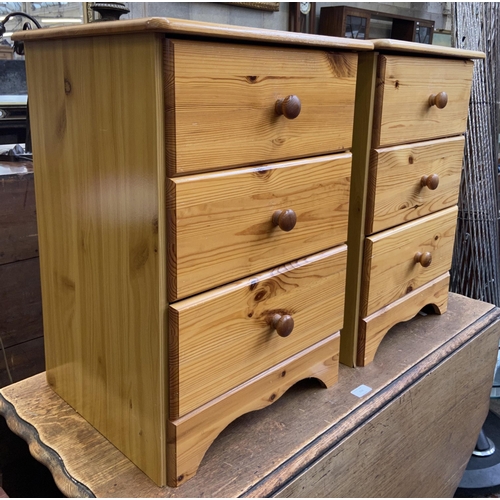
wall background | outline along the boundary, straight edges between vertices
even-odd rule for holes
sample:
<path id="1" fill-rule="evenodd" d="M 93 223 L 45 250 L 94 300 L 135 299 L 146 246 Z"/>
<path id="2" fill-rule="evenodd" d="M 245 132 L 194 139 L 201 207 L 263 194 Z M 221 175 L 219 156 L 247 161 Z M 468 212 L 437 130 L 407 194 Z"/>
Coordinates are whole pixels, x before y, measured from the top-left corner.
<path id="1" fill-rule="evenodd" d="M 280 2 L 280 8 L 278 12 L 263 11 L 216 2 L 156 2 L 152 3 L 144 2 L 130 2 L 126 4 L 131 11 L 130 14 L 121 18 L 130 17 L 134 18 L 156 16 L 161 16 L 228 24 L 280 30 L 288 30 L 289 3 Z M 451 39 L 449 33 L 451 29 L 451 2 L 316 2 L 317 24 L 321 7 L 344 5 L 372 10 L 377 12 L 377 19 L 371 19 L 370 38 L 384 38 L 390 35 L 391 23 L 390 14 L 434 20 L 435 24 L 435 38 L 434 43 L 446 45 L 450 45 Z"/>

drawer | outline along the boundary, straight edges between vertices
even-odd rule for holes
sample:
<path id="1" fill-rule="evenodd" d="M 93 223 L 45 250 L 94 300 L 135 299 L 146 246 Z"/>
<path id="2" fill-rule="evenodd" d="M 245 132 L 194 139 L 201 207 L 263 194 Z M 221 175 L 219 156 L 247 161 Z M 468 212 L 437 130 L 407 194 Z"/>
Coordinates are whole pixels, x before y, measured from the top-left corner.
<path id="1" fill-rule="evenodd" d="M 167 170 L 169 175 L 212 170 L 324 154 L 351 148 L 357 64 L 357 53 L 341 53 L 285 47 L 270 47 L 181 40 L 167 40 L 165 46 L 166 98 Z M 297 96 L 301 104 L 300 114 L 294 119 L 276 114 L 275 107 L 277 101 L 288 96 Z M 291 117 L 293 111 L 290 107 L 285 113 Z"/>
<path id="2" fill-rule="evenodd" d="M 168 300 L 171 302 L 313 253 L 346 242 L 351 168 L 351 153 L 335 155 L 289 162 L 181 177 L 168 180 L 167 198 L 168 236 Z M 292 228 L 293 217 L 296 217 L 296 225 Z M 281 212 L 281 221 L 274 215 Z"/>
<path id="3" fill-rule="evenodd" d="M 473 68 L 473 62 L 469 60 L 452 60 L 402 56 L 379 56 L 373 127 L 373 147 L 387 146 L 462 134 L 466 129 L 466 125 Z M 448 98 L 445 106 L 441 108 L 429 102 L 431 95 L 437 95 L 446 92 Z M 445 102 L 440 100 L 440 107 Z"/>
<path id="4" fill-rule="evenodd" d="M 465 137 L 459 137 L 373 150 L 371 155 L 367 195 L 366 234 L 371 234 L 418 218 L 454 205 L 458 200 Z"/>
<path id="5" fill-rule="evenodd" d="M 365 245 L 361 307 L 361 317 L 365 317 L 411 292 L 435 278 L 446 273 L 451 268 L 451 264 L 458 208 L 455 206 L 366 238 Z M 422 264 L 415 259 L 417 252 L 422 254 Z M 426 260 L 426 253 L 430 253 L 432 261 L 429 266 Z"/>
<path id="6" fill-rule="evenodd" d="M 341 329 L 343 320 L 346 256 L 348 248 L 342 246 L 293 262 L 272 270 L 185 300 L 169 306 L 169 378 L 170 418 L 177 418 L 219 396 L 260 373 L 291 357 Z M 294 323 L 293 329 L 288 337 L 282 337 L 270 323 L 274 315 L 290 315 Z M 284 327 L 290 326 L 285 322 Z"/>

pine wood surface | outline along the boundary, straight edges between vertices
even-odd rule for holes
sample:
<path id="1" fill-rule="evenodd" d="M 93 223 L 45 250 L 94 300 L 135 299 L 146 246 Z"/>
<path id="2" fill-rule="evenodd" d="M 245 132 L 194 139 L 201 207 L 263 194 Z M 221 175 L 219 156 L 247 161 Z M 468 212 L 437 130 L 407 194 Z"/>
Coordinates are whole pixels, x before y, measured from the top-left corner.
<path id="1" fill-rule="evenodd" d="M 168 471 L 172 475 L 167 484 L 180 485 L 195 474 L 204 455 L 213 441 L 226 426 L 242 415 L 268 406 L 276 401 L 296 382 L 312 377 L 321 381 L 325 387 L 330 387 L 338 381 L 338 359 L 340 334 L 336 333 L 278 364 L 241 385 L 181 418 L 169 423 L 168 428 L 169 433 L 168 446 L 169 458 L 177 467 Z"/>
<path id="2" fill-rule="evenodd" d="M 455 206 L 366 238 L 365 243 L 362 297 L 360 315 L 364 317 L 369 315 L 400 298 L 450 270 L 455 233 L 457 213 L 459 209 Z M 415 252 L 430 252 L 432 256 L 432 264 L 428 267 L 424 267 L 414 261 Z"/>
<path id="3" fill-rule="evenodd" d="M 344 321 L 341 338 L 340 362 L 348 366 L 355 366 L 362 279 L 365 217 L 368 186 L 368 165 L 370 154 L 372 127 L 373 122 L 377 60 L 377 53 L 360 53 L 359 57 L 356 87 L 356 103 L 354 119 L 354 129 L 352 154 L 353 152 L 348 227 L 348 243 L 347 274 L 349 278 L 346 282 Z"/>
<path id="4" fill-rule="evenodd" d="M 459 136 L 453 138 L 373 150 L 371 156 L 367 197 L 366 234 L 370 234 L 393 227 L 454 205 L 458 200 L 465 137 Z M 436 189 L 432 190 L 425 186 L 421 186 L 421 177 L 437 174 L 440 181 Z"/>
<path id="5" fill-rule="evenodd" d="M 225 168 L 342 151 L 351 147 L 357 62 L 357 54 L 299 49 L 177 40 L 167 40 L 165 48 L 167 123 L 174 126 L 167 126 L 167 167 L 169 175 Z M 275 114 L 275 102 L 290 95 L 297 95 L 302 105 L 299 116 L 293 120 Z"/>
<path id="6" fill-rule="evenodd" d="M 162 44 L 153 33 L 131 37 L 121 36 L 38 42 L 27 47 L 27 72 L 36 174 L 35 182 L 40 249 L 40 258 L 48 382 L 52 387 L 161 485 L 165 480 L 165 394 L 163 318 L 165 303 L 163 258 L 164 215 L 159 203 L 164 178 L 163 139 Z"/>
<path id="7" fill-rule="evenodd" d="M 429 44 L 425 44 L 393 39 L 374 39 L 369 41 L 374 43 L 375 50 L 406 53 L 418 56 L 423 54 L 426 55 L 438 56 L 465 59 L 485 59 L 485 53 L 478 51 L 474 51 L 441 46 Z"/>
<path id="8" fill-rule="evenodd" d="M 33 168 L 31 163 L 23 163 L 5 162 L 0 159 L 0 265 L 21 260 L 38 257 L 38 245 L 33 174 Z"/>
<path id="9" fill-rule="evenodd" d="M 433 487 L 409 465 L 399 470 L 393 487 L 386 484 L 383 490 L 373 488 L 392 476 L 392 467 L 359 468 L 365 475 L 365 495 L 378 493 L 382 496 L 426 496 L 438 496 L 440 486 L 450 490 L 459 481 L 461 470 L 469 458 L 481 423 L 476 423 L 486 414 L 498 343 L 500 311 L 491 305 L 450 293 L 447 315 L 419 317 L 394 326 L 383 341 L 373 363 L 363 369 L 340 366 L 338 383 L 330 389 L 323 389 L 306 382 L 294 386 L 275 403 L 262 410 L 243 415 L 222 432 L 208 451 L 196 476 L 178 488 L 158 487 L 49 388 L 42 374 L 0 390 L 0 413 L 5 416 L 8 403 L 14 406 L 8 425 L 31 444 L 32 453 L 55 474 L 60 474 L 64 467 L 71 480 L 63 479 L 62 490 L 67 496 L 88 495 L 88 488 L 97 497 L 199 497 L 272 496 L 294 477 L 307 470 L 330 450 L 357 429 L 362 430 L 371 417 L 382 413 L 393 400 L 397 407 L 408 387 L 417 387 L 436 366 L 448 366 L 449 357 L 463 346 L 464 356 L 450 364 L 450 375 L 439 375 L 423 393 L 434 402 L 433 391 L 443 396 L 448 406 L 449 396 L 466 405 L 467 415 L 447 424 L 441 417 L 436 421 L 420 409 L 426 404 L 412 405 L 415 416 L 409 429 L 426 425 L 417 438 L 449 435 L 456 446 L 437 446 L 441 451 L 447 450 L 455 466 L 443 469 L 444 458 L 431 446 L 427 452 L 413 455 L 413 447 L 405 444 L 404 450 L 384 455 L 385 446 L 372 442 L 377 433 L 370 426 L 372 439 L 362 446 L 355 440 L 355 449 L 339 455 L 342 461 L 349 457 L 371 461 L 375 449 L 378 460 L 391 455 L 400 462 L 402 456 L 409 457 L 410 463 L 442 464 L 432 474 Z M 319 494 L 326 482 L 344 492 L 352 476 L 351 490 L 359 492 L 357 469 L 353 464 L 348 473 L 336 476 L 334 466 L 324 471 L 325 480 L 314 474 Z M 364 383 L 374 390 L 363 398 L 354 397 L 349 391 Z M 397 443 L 396 436 L 405 434 L 393 423 L 388 428 L 391 442 Z M 409 491 L 402 483 L 415 485 L 414 476 L 422 489 Z M 449 415 L 457 414 L 458 405 L 450 409 Z M 449 390 L 448 396 L 442 392 L 441 383 Z M 61 459 L 54 462 L 55 451 Z"/>
<path id="10" fill-rule="evenodd" d="M 469 60 L 446 60 L 422 57 L 392 56 L 380 55 L 377 77 L 377 105 L 375 109 L 372 146 L 376 148 L 461 134 L 466 130 L 466 126 L 473 68 L 473 62 Z M 435 106 L 430 107 L 428 101 L 431 94 L 435 94 L 445 91 L 448 96 L 448 102 L 445 108 L 439 109 Z M 404 113 L 400 112 L 404 107 Z"/>
<path id="11" fill-rule="evenodd" d="M 379 346 L 387 332 L 396 324 L 403 321 L 408 321 L 428 305 L 432 305 L 435 313 L 442 314 L 446 312 L 447 306 L 450 275 L 447 273 L 418 288 L 414 291 L 377 311 L 368 317 L 360 319 L 359 328 L 357 359 L 357 366 L 365 366 L 372 362 Z"/>
<path id="12" fill-rule="evenodd" d="M 57 28 L 47 28 L 30 32 L 24 31 L 18 31 L 13 35 L 13 39 L 30 41 L 48 39 L 124 34 L 139 33 L 147 31 L 175 35 L 189 35 L 248 41 L 317 47 L 363 51 L 373 50 L 373 45 L 371 41 L 348 39 L 341 37 L 333 37 L 249 27 L 245 27 L 162 17 L 152 17 L 139 19 L 121 20 L 117 23 L 113 21 L 109 22 L 90 23 L 76 26 Z"/>
<path id="13" fill-rule="evenodd" d="M 168 297 L 171 302 L 301 257 L 344 243 L 347 238 L 347 227 L 351 165 L 351 154 L 337 155 L 248 168 L 169 179 L 167 183 L 167 206 L 169 251 L 168 256 Z M 288 233 L 273 225 L 272 216 L 276 210 L 293 209 L 297 216 L 297 224 Z"/>
<path id="14" fill-rule="evenodd" d="M 169 306 L 169 354 L 170 418 L 177 418 L 231 389 L 339 330 L 343 321 L 346 251 L 345 244 L 335 248 L 299 260 L 176 303 Z M 286 338 L 280 337 L 267 322 L 275 313 L 291 315 L 295 323 L 292 333 Z"/>

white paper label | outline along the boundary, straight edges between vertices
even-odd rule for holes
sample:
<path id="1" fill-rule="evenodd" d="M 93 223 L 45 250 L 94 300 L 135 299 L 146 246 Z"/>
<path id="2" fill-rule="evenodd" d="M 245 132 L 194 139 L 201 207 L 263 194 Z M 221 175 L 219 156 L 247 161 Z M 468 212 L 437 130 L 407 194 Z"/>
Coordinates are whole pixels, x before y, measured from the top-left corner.
<path id="1" fill-rule="evenodd" d="M 361 385 L 352 391 L 350 393 L 360 398 L 372 391 L 372 388 L 369 387 L 365 385 Z"/>

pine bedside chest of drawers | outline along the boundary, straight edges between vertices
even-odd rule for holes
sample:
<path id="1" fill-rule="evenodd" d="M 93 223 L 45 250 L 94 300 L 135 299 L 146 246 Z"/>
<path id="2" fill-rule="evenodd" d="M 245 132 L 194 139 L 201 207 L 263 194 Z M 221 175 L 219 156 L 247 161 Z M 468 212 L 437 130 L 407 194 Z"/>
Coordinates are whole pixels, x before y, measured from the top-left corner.
<path id="1" fill-rule="evenodd" d="M 152 18 L 19 33 L 14 38 L 25 42 L 35 167 L 47 373 L 51 387 L 158 484 L 178 485 L 194 475 L 205 452 L 220 431 L 239 415 L 269 405 L 300 378 L 317 377 L 328 387 L 337 381 L 339 334 L 343 320 L 352 135 L 358 52 L 373 50 L 373 43 L 160 18 Z"/>
<path id="2" fill-rule="evenodd" d="M 456 224 L 458 197 L 470 92 L 474 58 L 484 58 L 484 53 L 391 40 L 374 40 L 375 52 L 361 55 L 359 61 L 356 110 L 353 145 L 353 167 L 348 244 L 349 249 L 347 277 L 345 324 L 341 334 L 341 363 L 362 366 L 372 361 L 378 347 L 388 330 L 398 322 L 409 320 L 426 305 L 432 305 L 438 314 L 446 311 L 448 297 L 449 279 Z"/>

